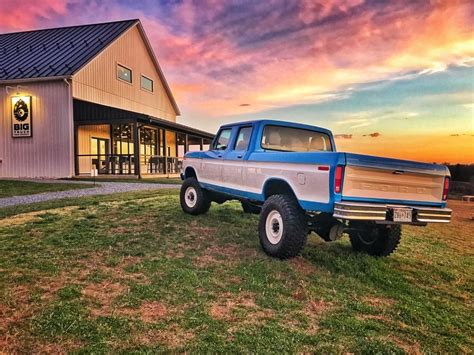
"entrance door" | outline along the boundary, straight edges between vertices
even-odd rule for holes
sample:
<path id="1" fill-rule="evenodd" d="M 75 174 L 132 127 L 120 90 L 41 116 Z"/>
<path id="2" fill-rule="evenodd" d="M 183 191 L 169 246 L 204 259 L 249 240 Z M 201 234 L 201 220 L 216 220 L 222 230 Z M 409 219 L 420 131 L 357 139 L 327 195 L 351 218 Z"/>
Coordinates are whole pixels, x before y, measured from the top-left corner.
<path id="1" fill-rule="evenodd" d="M 108 139 L 98 138 L 93 137 L 91 140 L 91 148 L 92 164 L 93 168 L 97 169 L 99 174 L 107 174 L 108 172 L 109 141 Z"/>

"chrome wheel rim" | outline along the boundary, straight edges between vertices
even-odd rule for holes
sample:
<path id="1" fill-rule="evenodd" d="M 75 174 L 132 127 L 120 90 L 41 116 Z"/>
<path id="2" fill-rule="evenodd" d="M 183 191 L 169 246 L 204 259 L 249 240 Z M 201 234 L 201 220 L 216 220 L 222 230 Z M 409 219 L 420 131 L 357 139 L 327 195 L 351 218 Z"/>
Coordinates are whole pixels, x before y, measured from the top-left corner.
<path id="1" fill-rule="evenodd" d="M 191 186 L 187 188 L 185 192 L 185 197 L 186 205 L 191 208 L 195 206 L 197 201 L 197 196 L 196 189 L 193 187 Z"/>
<path id="2" fill-rule="evenodd" d="M 283 221 L 280 213 L 276 210 L 272 210 L 267 216 L 265 226 L 267 238 L 270 243 L 274 245 L 278 244 L 280 242 L 283 235 Z"/>

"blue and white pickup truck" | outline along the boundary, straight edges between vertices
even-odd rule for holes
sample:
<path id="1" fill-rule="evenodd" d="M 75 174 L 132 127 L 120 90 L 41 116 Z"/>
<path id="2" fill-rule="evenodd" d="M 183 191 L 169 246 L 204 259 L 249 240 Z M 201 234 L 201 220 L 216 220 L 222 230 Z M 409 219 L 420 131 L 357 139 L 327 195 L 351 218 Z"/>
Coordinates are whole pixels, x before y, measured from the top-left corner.
<path id="1" fill-rule="evenodd" d="M 451 210 L 445 207 L 450 178 L 449 170 L 445 166 L 340 152 L 336 151 L 334 137 L 329 130 L 313 126 L 272 120 L 259 120 L 225 125 L 220 128 L 208 151 L 187 153 L 184 159 L 180 200 L 183 211 L 195 215 L 208 212 L 211 202 L 223 203 L 228 200 L 240 200 L 246 213 L 260 213 L 259 232 L 261 246 L 267 254 L 280 258 L 295 257 L 304 247 L 309 233 L 314 232 L 327 241 L 333 241 L 348 233 L 353 249 L 377 256 L 387 256 L 396 249 L 400 241 L 402 224 L 421 225 L 450 222 Z"/>

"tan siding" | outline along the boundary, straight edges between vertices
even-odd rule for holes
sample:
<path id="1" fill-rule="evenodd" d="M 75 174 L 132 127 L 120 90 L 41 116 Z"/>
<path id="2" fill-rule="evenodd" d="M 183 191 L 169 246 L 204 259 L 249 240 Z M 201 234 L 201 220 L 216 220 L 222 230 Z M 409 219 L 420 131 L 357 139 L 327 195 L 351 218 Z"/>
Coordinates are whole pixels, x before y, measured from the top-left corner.
<path id="1" fill-rule="evenodd" d="M 75 98 L 83 100 L 146 114 L 176 122 L 176 114 L 169 98 L 160 79 L 159 75 L 149 54 L 138 28 L 135 26 L 127 32 L 75 75 L 73 79 L 73 94 Z M 132 70 L 132 85 L 117 79 L 117 67 L 118 63 Z M 153 80 L 154 92 L 150 93 L 140 88 L 140 77 L 141 73 Z"/>
<path id="2" fill-rule="evenodd" d="M 110 145 L 110 125 L 89 125 L 85 126 L 78 126 L 78 155 L 86 155 L 91 154 L 91 138 L 99 138 L 108 139 Z M 79 173 L 91 173 L 91 157 L 79 157 Z M 111 149 L 111 147 L 108 148 Z"/>
<path id="3" fill-rule="evenodd" d="M 32 122 L 33 136 L 29 138 L 11 138 L 11 96 L 16 96 L 13 92 L 8 96 L 4 86 L 0 85 L 0 160 L 0 177 L 26 177 L 30 178 L 41 177 L 56 178 L 73 176 L 73 122 L 70 116 L 69 93 L 67 84 L 62 81 L 50 81 L 46 82 L 24 84 L 21 95 L 32 95 Z"/>

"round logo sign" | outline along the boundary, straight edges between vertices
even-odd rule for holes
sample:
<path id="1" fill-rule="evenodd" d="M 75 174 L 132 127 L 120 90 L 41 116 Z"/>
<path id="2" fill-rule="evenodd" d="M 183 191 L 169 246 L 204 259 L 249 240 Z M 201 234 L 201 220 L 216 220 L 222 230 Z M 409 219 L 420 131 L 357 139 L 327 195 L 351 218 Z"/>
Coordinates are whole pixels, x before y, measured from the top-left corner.
<path id="1" fill-rule="evenodd" d="M 14 106 L 14 111 L 13 109 L 14 114 L 14 118 L 15 117 L 17 121 L 21 122 L 25 121 L 28 117 L 28 115 L 29 113 L 27 104 L 22 100 L 18 100 Z"/>

